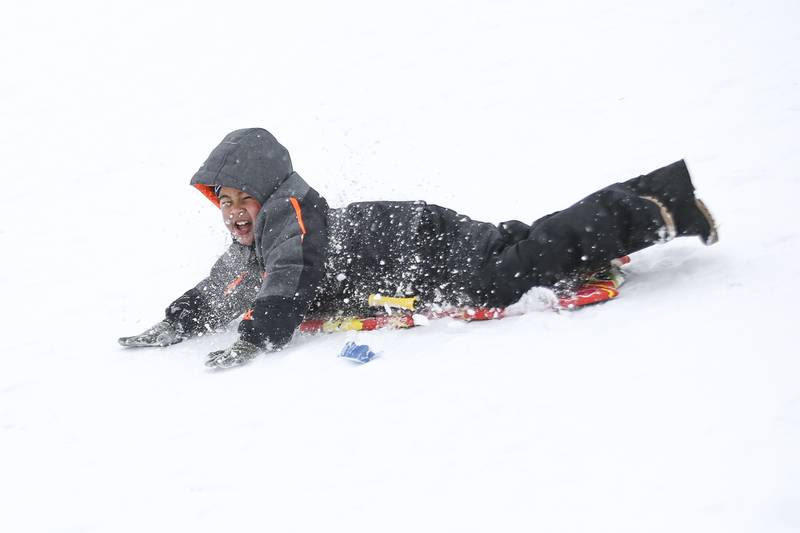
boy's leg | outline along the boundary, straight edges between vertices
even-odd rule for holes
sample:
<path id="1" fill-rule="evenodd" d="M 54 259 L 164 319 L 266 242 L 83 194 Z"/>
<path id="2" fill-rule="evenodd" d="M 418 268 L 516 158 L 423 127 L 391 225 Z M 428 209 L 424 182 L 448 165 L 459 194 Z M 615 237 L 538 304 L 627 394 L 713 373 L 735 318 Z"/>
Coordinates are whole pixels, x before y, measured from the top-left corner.
<path id="1" fill-rule="evenodd" d="M 604 268 L 613 259 L 630 254 L 659 242 L 665 242 L 678 235 L 700 235 L 704 242 L 711 245 L 710 235 L 715 235 L 713 221 L 698 208 L 688 171 L 683 160 L 648 174 L 604 188 L 566 209 L 544 217 L 533 224 L 526 239 L 504 249 L 489 261 L 481 275 L 483 297 L 492 305 L 507 305 L 514 302 L 533 286 L 557 287 L 569 284 L 582 274 Z"/>

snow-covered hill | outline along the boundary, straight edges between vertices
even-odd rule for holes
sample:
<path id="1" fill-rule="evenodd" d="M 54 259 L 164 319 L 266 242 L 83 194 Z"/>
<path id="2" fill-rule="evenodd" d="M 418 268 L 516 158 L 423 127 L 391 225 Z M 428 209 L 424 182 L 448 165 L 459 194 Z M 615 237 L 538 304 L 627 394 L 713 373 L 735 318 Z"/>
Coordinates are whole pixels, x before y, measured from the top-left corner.
<path id="1" fill-rule="evenodd" d="M 800 275 L 795 201 L 800 193 L 800 5 L 791 1 L 625 2 L 343 2 L 18 3 L 4 8 L 0 31 L 0 149 L 4 178 L 0 231 L 3 342 L 0 381 L 0 531 L 614 531 L 800 531 L 800 377 L 793 286 Z M 436 322 L 423 329 L 299 338 L 290 348 L 226 373 L 205 370 L 205 353 L 232 343 L 235 331 L 149 352 L 120 349 L 115 338 L 138 332 L 161 318 L 163 307 L 205 274 L 228 240 L 215 211 L 187 182 L 225 132 L 250 125 L 268 128 L 289 148 L 296 169 L 335 205 L 367 199 L 426 199 L 490 222 L 514 218 L 531 221 L 605 185 L 686 157 L 699 190 L 721 223 L 721 244 L 708 248 L 688 238 L 636 254 L 622 296 L 612 303 L 571 313 L 536 312 L 491 323 Z M 335 357 L 351 338 L 370 345 L 381 357 L 356 367 Z"/>

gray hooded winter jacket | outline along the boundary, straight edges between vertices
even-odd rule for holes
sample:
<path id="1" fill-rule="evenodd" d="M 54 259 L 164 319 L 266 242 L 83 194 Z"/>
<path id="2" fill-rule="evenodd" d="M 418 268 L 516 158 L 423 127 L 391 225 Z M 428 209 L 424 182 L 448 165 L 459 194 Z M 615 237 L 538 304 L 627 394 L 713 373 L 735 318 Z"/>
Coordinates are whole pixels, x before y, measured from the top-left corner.
<path id="1" fill-rule="evenodd" d="M 245 321 L 240 329 L 244 339 L 259 345 L 267 343 L 275 347 L 285 344 L 306 313 L 322 279 L 328 238 L 327 225 L 328 206 L 324 199 L 293 170 L 288 152 L 268 131 L 258 128 L 231 131 L 212 152 L 206 161 L 193 177 L 191 183 L 218 205 L 214 187 L 219 186 L 235 188 L 251 195 L 263 205 L 255 221 L 254 232 L 255 236 L 254 251 L 257 265 L 263 274 L 263 280 L 252 304 L 251 320 Z M 255 280 L 260 277 L 251 272 L 248 277 Z"/>
<path id="2" fill-rule="evenodd" d="M 239 329 L 243 339 L 256 344 L 276 347 L 286 344 L 304 317 L 364 309 L 370 293 L 419 297 L 425 303 L 470 303 L 481 293 L 475 275 L 498 241 L 511 237 L 507 229 L 472 220 L 453 211 L 421 202 L 362 202 L 330 210 L 326 201 L 293 170 L 288 152 L 266 129 L 254 128 L 230 132 L 214 150 L 190 182 L 218 206 L 215 186 L 231 187 L 250 194 L 262 204 L 254 226 L 255 241 L 252 250 L 235 242 L 212 269 L 211 275 L 170 305 L 167 311 L 167 319 L 179 322 L 189 334 L 222 326 L 247 310 Z"/>

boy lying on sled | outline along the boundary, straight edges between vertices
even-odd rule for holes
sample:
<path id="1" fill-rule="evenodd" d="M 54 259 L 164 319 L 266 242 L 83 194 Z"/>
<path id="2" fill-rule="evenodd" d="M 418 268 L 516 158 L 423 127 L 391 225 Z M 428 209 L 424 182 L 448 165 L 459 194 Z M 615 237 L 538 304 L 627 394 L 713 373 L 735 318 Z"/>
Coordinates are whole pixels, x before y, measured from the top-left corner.
<path id="1" fill-rule="evenodd" d="M 230 132 L 212 153 L 190 182 L 220 209 L 224 223 L 233 236 L 233 244 L 214 265 L 208 277 L 167 306 L 164 320 L 139 335 L 118 340 L 124 346 L 165 346 L 223 327 L 244 313 L 239 338 L 230 348 L 209 354 L 207 365 L 224 368 L 246 363 L 262 351 L 278 350 L 286 345 L 305 318 L 340 314 L 362 309 L 371 293 L 394 297 L 415 297 L 421 306 L 500 307 L 511 305 L 533 287 L 548 287 L 563 295 L 575 290 L 587 274 L 606 268 L 612 260 L 679 236 L 698 236 L 707 246 L 717 241 L 717 229 L 708 209 L 695 195 L 688 169 L 682 160 L 650 173 L 601 189 L 566 209 L 542 217 L 530 225 L 514 220 L 496 224 L 479 222 L 442 207 L 421 202 L 361 202 L 334 209 L 292 167 L 288 151 L 265 129 L 253 128 Z"/>

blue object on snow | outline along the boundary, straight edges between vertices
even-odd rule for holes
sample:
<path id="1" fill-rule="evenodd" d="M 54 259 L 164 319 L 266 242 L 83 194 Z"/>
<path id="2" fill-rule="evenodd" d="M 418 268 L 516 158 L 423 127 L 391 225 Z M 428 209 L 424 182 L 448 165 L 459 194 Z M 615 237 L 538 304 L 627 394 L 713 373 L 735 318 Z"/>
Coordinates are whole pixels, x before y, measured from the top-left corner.
<path id="1" fill-rule="evenodd" d="M 368 345 L 358 345 L 351 341 L 346 343 L 338 357 L 347 359 L 361 364 L 368 362 L 375 357 L 375 353 L 371 351 Z"/>

